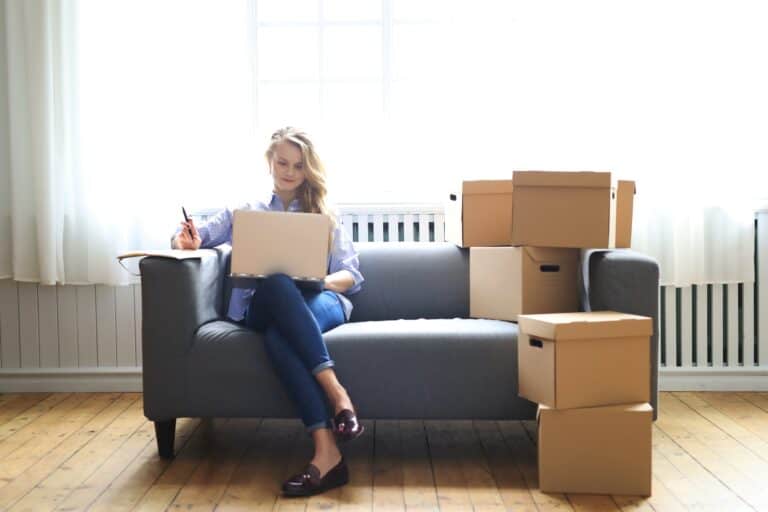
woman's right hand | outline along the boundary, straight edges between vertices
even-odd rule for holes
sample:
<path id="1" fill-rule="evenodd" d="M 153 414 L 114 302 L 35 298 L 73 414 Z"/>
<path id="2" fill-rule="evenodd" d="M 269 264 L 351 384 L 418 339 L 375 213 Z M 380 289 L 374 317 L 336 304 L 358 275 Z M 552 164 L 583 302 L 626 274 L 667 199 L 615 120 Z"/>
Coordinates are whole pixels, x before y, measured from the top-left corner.
<path id="1" fill-rule="evenodd" d="M 202 243 L 201 237 L 200 237 L 196 227 L 195 228 L 194 223 L 190 218 L 190 222 L 182 221 L 180 224 L 182 228 L 181 232 L 175 237 L 175 249 L 194 250 L 199 249 Z M 190 235 L 190 231 L 192 232 L 192 236 Z"/>

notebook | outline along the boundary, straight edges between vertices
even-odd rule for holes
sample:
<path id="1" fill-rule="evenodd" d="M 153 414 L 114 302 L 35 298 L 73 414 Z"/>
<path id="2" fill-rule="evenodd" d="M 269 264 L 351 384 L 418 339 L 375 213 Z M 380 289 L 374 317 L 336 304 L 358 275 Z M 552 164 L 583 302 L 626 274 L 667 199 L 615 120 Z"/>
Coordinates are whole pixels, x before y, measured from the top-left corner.
<path id="1" fill-rule="evenodd" d="M 328 268 L 328 259 L 332 238 L 332 224 L 330 218 L 324 214 L 251 210 L 238 209 L 233 212 L 233 224 L 231 270 L 230 276 L 233 286 L 248 287 L 271 274 L 279 272 L 287 274 L 302 288 L 322 289 Z"/>

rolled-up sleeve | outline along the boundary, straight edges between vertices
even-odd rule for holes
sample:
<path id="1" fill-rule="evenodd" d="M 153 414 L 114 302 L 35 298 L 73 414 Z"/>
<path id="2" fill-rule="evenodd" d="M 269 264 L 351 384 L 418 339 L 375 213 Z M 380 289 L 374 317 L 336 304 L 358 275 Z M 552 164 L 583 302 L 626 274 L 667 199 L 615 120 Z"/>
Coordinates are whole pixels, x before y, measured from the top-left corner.
<path id="1" fill-rule="evenodd" d="M 359 269 L 359 260 L 358 253 L 355 249 L 353 243 L 349 238 L 346 232 L 338 225 L 333 232 L 333 244 L 330 259 L 329 272 L 332 273 L 342 270 L 348 270 L 352 275 L 354 279 L 354 285 L 343 293 L 348 295 L 356 293 L 361 289 L 364 278 Z"/>
<path id="2" fill-rule="evenodd" d="M 226 207 L 215 214 L 213 217 L 196 227 L 201 238 L 201 248 L 211 248 L 226 242 L 231 243 L 232 237 L 232 227 L 233 211 L 230 207 Z M 178 227 L 173 236 L 175 237 L 181 231 L 181 227 Z M 248 208 L 250 205 L 244 205 L 239 208 Z"/>

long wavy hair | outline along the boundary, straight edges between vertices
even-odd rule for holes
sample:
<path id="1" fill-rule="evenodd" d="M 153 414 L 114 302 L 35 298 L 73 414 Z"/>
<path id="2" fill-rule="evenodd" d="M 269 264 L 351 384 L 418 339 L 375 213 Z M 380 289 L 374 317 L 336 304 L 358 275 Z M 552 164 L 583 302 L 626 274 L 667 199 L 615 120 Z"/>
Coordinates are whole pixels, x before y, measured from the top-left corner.
<path id="1" fill-rule="evenodd" d="M 326 202 L 327 189 L 325 168 L 315 149 L 313 144 L 306 133 L 290 126 L 279 129 L 272 134 L 270 143 L 265 153 L 268 165 L 270 165 L 274 156 L 276 146 L 280 143 L 286 141 L 298 147 L 301 152 L 305 180 L 296 192 L 303 212 L 327 214 L 335 227 L 337 222 L 335 214 Z"/>

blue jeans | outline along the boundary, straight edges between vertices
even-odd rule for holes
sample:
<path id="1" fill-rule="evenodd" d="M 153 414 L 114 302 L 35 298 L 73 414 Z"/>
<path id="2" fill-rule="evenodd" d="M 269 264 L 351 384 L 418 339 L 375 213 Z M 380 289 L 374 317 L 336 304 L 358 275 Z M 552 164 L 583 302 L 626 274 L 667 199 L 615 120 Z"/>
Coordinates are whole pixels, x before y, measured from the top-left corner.
<path id="1" fill-rule="evenodd" d="M 269 276 L 257 286 L 247 309 L 244 322 L 247 327 L 263 332 L 266 350 L 280 379 L 297 406 L 308 434 L 318 428 L 332 428 L 330 405 L 315 376 L 321 370 L 334 366 L 321 334 L 345 322 L 345 317 L 342 305 L 335 293 L 327 290 L 321 291 L 300 290 L 286 274 L 278 273 Z"/>

